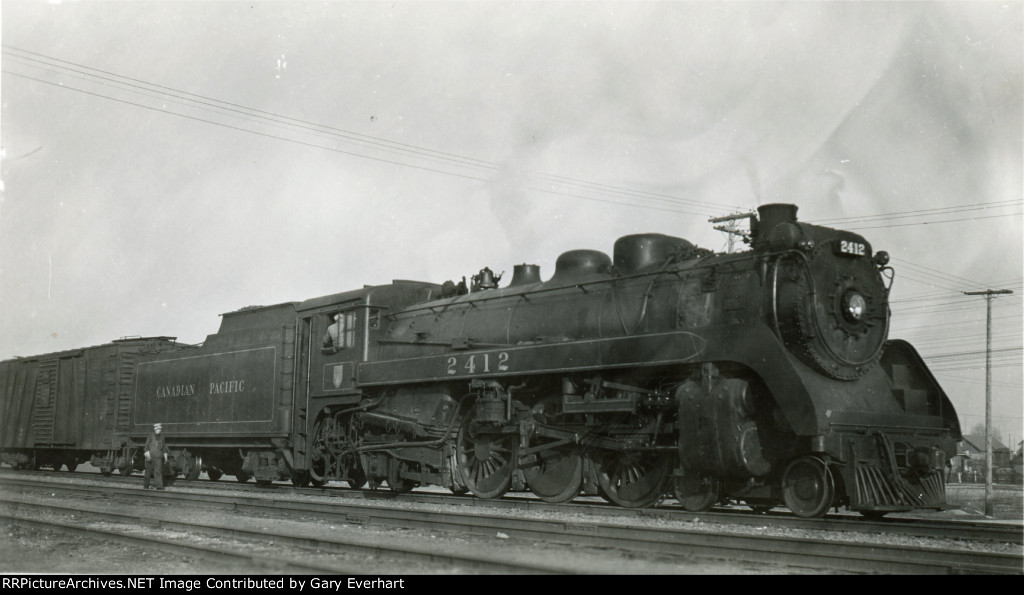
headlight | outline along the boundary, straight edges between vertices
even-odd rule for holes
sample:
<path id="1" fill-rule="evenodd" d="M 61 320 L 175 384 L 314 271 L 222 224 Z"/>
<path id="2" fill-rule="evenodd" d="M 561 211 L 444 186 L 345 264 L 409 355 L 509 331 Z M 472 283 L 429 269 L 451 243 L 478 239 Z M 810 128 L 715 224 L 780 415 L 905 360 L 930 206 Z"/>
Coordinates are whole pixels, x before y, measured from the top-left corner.
<path id="1" fill-rule="evenodd" d="M 861 294 L 854 291 L 848 291 L 843 298 L 843 314 L 850 322 L 860 322 L 866 314 L 867 306 L 866 300 Z"/>

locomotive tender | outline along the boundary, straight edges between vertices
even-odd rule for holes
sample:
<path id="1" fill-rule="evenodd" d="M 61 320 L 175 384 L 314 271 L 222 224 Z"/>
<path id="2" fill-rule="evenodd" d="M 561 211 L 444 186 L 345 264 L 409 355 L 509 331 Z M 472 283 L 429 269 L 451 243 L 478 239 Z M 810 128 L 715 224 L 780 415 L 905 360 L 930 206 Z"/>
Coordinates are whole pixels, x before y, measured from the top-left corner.
<path id="1" fill-rule="evenodd" d="M 122 384 L 90 384 L 70 375 L 84 397 L 120 403 L 120 423 L 105 425 L 112 437 L 102 444 L 40 442 L 25 434 L 25 414 L 12 421 L 12 407 L 38 406 L 47 375 L 10 372 L 27 360 L 0 363 L 0 387 L 4 387 L 2 451 L 36 463 L 89 455 L 102 470 L 138 468 L 140 447 L 153 422 L 162 422 L 176 471 L 195 479 L 204 468 L 212 480 L 224 473 L 264 482 L 289 478 L 298 485 L 338 481 L 402 491 L 429 484 L 493 499 L 511 490 L 529 490 L 546 501 L 561 502 L 587 492 L 626 507 L 648 506 L 671 493 L 686 510 L 701 511 L 724 499 L 741 500 L 755 509 L 784 505 L 800 516 L 815 517 L 841 505 L 873 518 L 890 512 L 945 506 L 944 472 L 962 434 L 952 404 L 911 345 L 888 338 L 890 269 L 886 252 L 876 252 L 861 235 L 798 222 L 794 205 L 772 204 L 750 216 L 749 252 L 717 254 L 661 233 L 620 237 L 611 256 L 590 249 L 562 253 L 550 280 L 542 281 L 536 265 L 516 265 L 510 285 L 501 288 L 488 268 L 474 279 L 472 291 L 441 284 L 399 281 L 300 302 L 249 308 L 223 315 L 221 329 L 198 348 L 187 348 L 165 338 L 148 341 L 149 348 L 121 366 L 133 383 L 129 399 Z M 79 416 L 73 423 L 96 424 L 96 416 Z"/>

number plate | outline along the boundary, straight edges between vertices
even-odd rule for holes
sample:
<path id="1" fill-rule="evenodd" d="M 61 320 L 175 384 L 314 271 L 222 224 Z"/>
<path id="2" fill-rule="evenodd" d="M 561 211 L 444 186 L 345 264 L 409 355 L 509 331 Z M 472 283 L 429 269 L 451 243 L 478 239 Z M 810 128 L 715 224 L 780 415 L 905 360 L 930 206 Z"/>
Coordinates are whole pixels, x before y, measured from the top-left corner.
<path id="1" fill-rule="evenodd" d="M 505 372 L 509 370 L 509 353 L 504 351 L 495 353 L 477 353 L 459 356 L 451 356 L 447 358 L 445 371 L 447 376 L 488 374 L 495 372 Z"/>
<path id="2" fill-rule="evenodd" d="M 847 240 L 839 240 L 836 245 L 836 252 L 842 255 L 858 257 L 863 256 L 868 256 L 870 249 L 866 243 Z"/>

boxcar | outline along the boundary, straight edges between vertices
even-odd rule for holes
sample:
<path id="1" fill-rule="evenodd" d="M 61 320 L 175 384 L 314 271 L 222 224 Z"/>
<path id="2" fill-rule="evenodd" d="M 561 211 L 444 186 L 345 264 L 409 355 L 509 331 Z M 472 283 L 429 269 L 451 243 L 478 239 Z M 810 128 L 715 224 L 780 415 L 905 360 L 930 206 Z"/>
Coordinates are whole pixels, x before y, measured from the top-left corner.
<path id="1" fill-rule="evenodd" d="M 121 338 L 103 345 L 3 361 L 0 365 L 0 461 L 21 468 L 53 467 L 56 471 L 64 467 L 73 472 L 80 463 L 90 462 L 107 475 L 117 468 L 125 475 L 132 470 L 129 439 L 135 374 L 140 359 L 148 355 L 190 350 L 190 346 L 180 344 L 170 337 Z"/>

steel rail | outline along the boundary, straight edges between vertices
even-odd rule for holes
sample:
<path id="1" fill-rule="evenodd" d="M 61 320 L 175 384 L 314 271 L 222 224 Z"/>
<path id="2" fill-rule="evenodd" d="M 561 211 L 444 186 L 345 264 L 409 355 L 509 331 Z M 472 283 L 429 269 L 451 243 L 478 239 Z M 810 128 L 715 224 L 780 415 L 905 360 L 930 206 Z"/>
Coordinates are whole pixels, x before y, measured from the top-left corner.
<path id="1" fill-rule="evenodd" d="M 50 514 L 56 511 L 74 514 L 80 521 L 90 518 L 107 520 L 126 525 L 156 525 L 162 528 L 209 536 L 245 540 L 253 543 L 282 545 L 312 552 L 352 553 L 398 560 L 415 560 L 433 564 L 444 563 L 475 571 L 540 574 L 569 573 L 566 568 L 550 564 L 523 562 L 474 554 L 444 552 L 435 547 L 427 548 L 387 545 L 375 541 L 338 536 L 328 539 L 302 534 L 263 529 L 247 529 L 232 525 L 183 519 L 140 517 L 135 514 L 108 511 L 49 503 L 44 504 L 0 495 L 0 502 L 5 510 L 0 510 L 0 518 L 9 522 L 42 526 L 86 536 L 92 534 L 125 541 L 138 545 L 155 545 L 182 553 L 204 553 L 252 562 L 260 566 L 337 574 L 365 574 L 365 569 L 358 566 L 343 566 L 306 561 L 297 558 L 261 555 L 242 551 L 190 544 L 148 536 L 77 526 L 50 520 L 33 519 L 17 516 L 12 509 L 24 508 L 45 510 Z"/>
<path id="2" fill-rule="evenodd" d="M 260 486 L 250 483 L 198 481 L 179 483 L 179 487 L 218 491 L 241 491 L 256 494 L 266 494 L 281 490 L 298 494 L 325 494 L 342 499 L 365 499 L 414 503 L 452 504 L 538 512 L 597 514 L 608 517 L 665 519 L 680 522 L 688 522 L 698 519 L 704 522 L 855 533 L 880 533 L 895 535 L 1015 544 L 1024 546 L 1024 524 L 993 521 L 947 520 L 894 517 L 873 521 L 861 517 L 855 513 L 829 515 L 821 519 L 802 519 L 781 509 L 760 515 L 742 507 L 718 506 L 703 513 L 689 513 L 670 503 L 643 509 L 628 509 L 582 497 L 571 503 L 551 504 L 529 496 L 509 496 L 494 500 L 482 500 L 469 496 L 424 492 L 415 492 L 398 495 L 387 490 L 356 490 L 334 486 L 303 488 L 282 484 Z M 21 479 L 44 482 L 52 473 L 28 476 L 24 472 L 8 473 L 0 471 L 0 485 Z M 102 482 L 136 485 L 138 478 L 102 477 Z M 100 481 L 102 476 L 81 474 L 77 477 Z"/>
<path id="3" fill-rule="evenodd" d="M 653 528 L 622 524 L 597 523 L 588 521 L 570 522 L 474 512 L 446 512 L 368 505 L 302 502 L 278 499 L 270 500 L 253 497 L 232 497 L 176 492 L 142 492 L 138 489 L 103 488 L 99 491 L 115 496 L 150 499 L 192 506 L 202 505 L 265 515 L 295 515 L 355 524 L 373 524 L 489 535 L 499 532 L 517 538 L 592 547 L 614 548 L 670 556 L 695 557 L 864 573 L 911 573 L 918 574 L 981 573 L 1024 574 L 1024 555 L 972 551 L 963 549 L 941 549 L 775 536 L 711 532 L 703 530 Z M 87 487 L 71 486 L 76 491 Z"/>
<path id="4" fill-rule="evenodd" d="M 344 569 L 317 564 L 307 561 L 276 556 L 274 557 L 257 555 L 250 552 L 240 551 L 169 540 L 154 536 L 139 535 L 63 523 L 52 519 L 34 519 L 17 516 L 6 510 L 0 510 L 0 519 L 7 527 L 20 526 L 35 530 L 50 530 L 72 535 L 139 547 L 150 548 L 155 547 L 165 552 L 181 555 L 211 557 L 230 562 L 241 562 L 278 571 L 327 572 L 333 573 L 356 574 L 360 572 L 356 568 Z M 147 522 L 136 517 L 137 522 Z M 74 511 L 80 515 L 82 511 Z"/>

